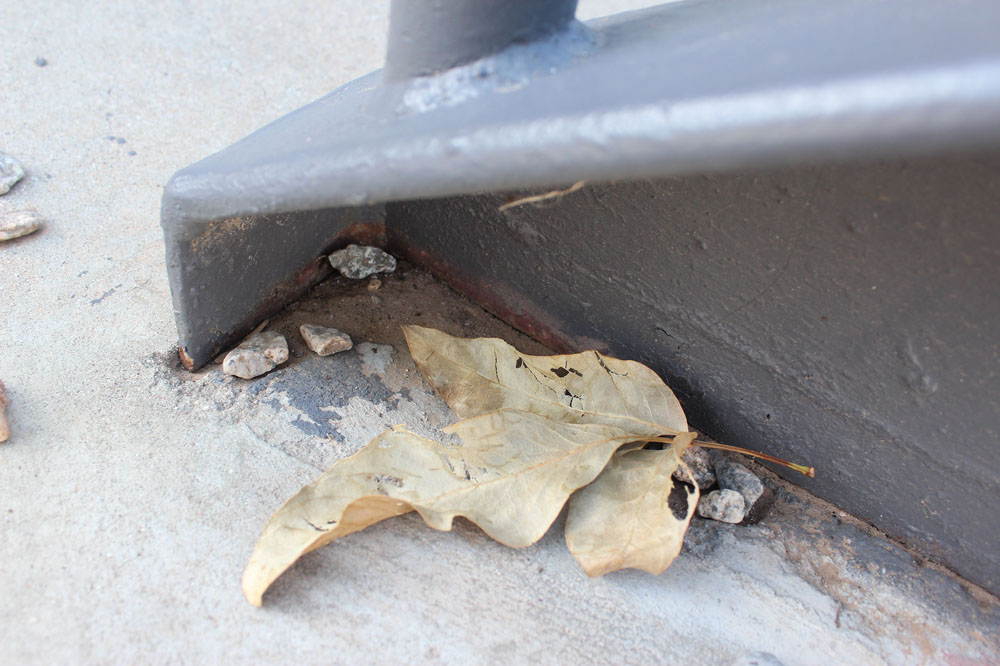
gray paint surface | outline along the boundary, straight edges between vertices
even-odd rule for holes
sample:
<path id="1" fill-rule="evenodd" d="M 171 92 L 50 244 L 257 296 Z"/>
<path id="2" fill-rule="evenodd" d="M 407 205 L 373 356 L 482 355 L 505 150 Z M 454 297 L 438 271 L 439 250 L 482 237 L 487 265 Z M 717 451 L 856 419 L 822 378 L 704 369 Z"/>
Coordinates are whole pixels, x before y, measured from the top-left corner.
<path id="1" fill-rule="evenodd" d="M 561 265 L 567 284 L 487 271 L 492 251 L 514 252 L 518 241 L 490 235 L 499 224 L 478 200 L 428 205 L 453 221 L 441 237 L 424 237 L 417 206 L 396 207 L 390 228 L 408 252 L 457 265 L 471 291 L 494 292 L 497 308 L 509 311 L 524 300 L 535 317 L 552 320 L 568 334 L 606 341 L 665 370 L 710 433 L 750 446 L 794 453 L 833 475 L 811 486 L 996 591 L 996 523 L 985 524 L 1000 506 L 990 454 L 995 435 L 994 345 L 977 318 L 997 312 L 981 273 L 990 262 L 993 157 L 949 167 L 944 153 L 1000 146 L 1000 4 L 984 0 L 792 1 L 692 1 L 533 34 L 535 41 L 485 40 L 482 57 L 428 76 L 374 72 L 273 123 L 227 149 L 176 173 L 165 189 L 162 217 L 178 328 L 192 366 L 199 366 L 321 275 L 302 271 L 349 228 L 357 206 L 376 224 L 386 202 L 440 198 L 525 187 L 686 176 L 678 196 L 627 185 L 594 189 L 563 232 L 584 245 L 572 254 L 541 222 L 501 220 L 511 238 L 546 239 L 547 245 L 521 248 L 501 266 L 546 275 L 546 265 Z M 780 177 L 773 185 L 802 193 L 809 205 L 775 217 L 755 170 L 763 167 L 923 155 L 938 156 L 952 190 L 920 168 L 922 192 L 912 188 L 908 167 L 821 167 Z M 849 198 L 868 168 L 885 181 L 897 206 L 935 212 L 917 228 L 871 239 L 835 233 L 844 213 L 862 230 L 879 212 Z M 712 200 L 717 237 L 656 252 L 648 246 L 673 201 L 685 210 L 675 222 L 685 230 L 695 205 Z M 226 270 L 190 258 L 218 228 L 226 229 Z M 595 248 L 604 244 L 625 273 L 605 277 Z M 954 198 L 970 173 L 987 185 L 967 190 L 976 205 Z M 272 229 L 289 213 L 309 223 L 287 225 L 286 247 Z M 607 217 L 629 223 L 605 238 L 601 225 Z M 786 279 L 798 282 L 794 297 L 773 298 Z M 718 282 L 697 282 L 710 255 Z M 683 294 L 688 288 L 713 306 L 692 306 Z M 875 273 L 889 276 L 888 284 L 859 286 Z M 954 443 L 945 457 L 929 434 Z M 988 372 L 955 379 L 954 368 Z M 269 253 L 258 237 L 270 238 L 281 251 Z M 870 247 L 896 252 L 887 263 Z M 967 216 L 948 211 L 980 205 Z M 833 433 L 817 442 L 821 423 Z M 644 198 L 666 200 L 643 209 Z M 828 299 L 838 311 L 820 312 Z M 874 455 L 864 474 L 855 470 Z"/>
<path id="2" fill-rule="evenodd" d="M 960 6 L 938 0 L 846 0 L 842 2 L 775 0 L 750 4 L 735 0 L 684 2 L 569 27 L 563 32 L 430 77 L 383 83 L 381 71 L 363 77 L 267 126 L 238 143 L 175 174 L 166 188 L 164 226 L 244 214 L 256 215 L 592 179 L 639 177 L 808 159 L 828 159 L 894 151 L 931 151 L 946 146 L 1000 143 L 1000 47 L 993 27 L 1000 22 L 1000 4 L 986 0 L 973 0 Z"/>
<path id="3" fill-rule="evenodd" d="M 444 3 L 434 0 L 393 0 L 385 72 L 387 79 L 398 80 L 438 73 L 500 51 L 514 43 L 530 42 L 563 29 L 573 19 L 577 4 L 576 0 L 450 0 Z"/>
<path id="4" fill-rule="evenodd" d="M 434 259 L 452 281 L 498 295 L 484 300 L 533 321 L 543 321 L 575 347 L 606 346 L 614 354 L 648 363 L 668 379 L 695 427 L 720 440 L 816 466 L 817 478 L 789 477 L 990 589 L 1000 589 L 1000 464 L 998 456 L 1000 399 L 1000 251 L 1000 156 L 996 153 L 746 172 L 589 187 L 545 205 L 498 209 L 518 193 L 389 204 L 389 226 L 400 248 L 417 248 Z"/>
<path id="5" fill-rule="evenodd" d="M 172 296 L 183 360 L 198 367 L 227 349 L 233 340 L 241 339 L 260 321 L 278 311 L 332 271 L 324 256 L 336 247 L 340 236 L 355 226 L 382 225 L 385 208 L 373 206 L 236 217 L 164 227 L 167 250 L 167 269 L 173 280 Z"/>
<path id="6" fill-rule="evenodd" d="M 196 368 L 243 334 L 278 303 L 272 295 L 297 293 L 288 285 L 311 254 L 314 259 L 332 237 L 287 226 L 286 250 L 267 257 L 269 281 L 262 280 L 253 235 L 293 214 L 343 230 L 355 213 L 337 208 L 589 179 L 622 179 L 874 154 L 923 153 L 960 146 L 1000 144 L 1000 43 L 991 27 L 1000 23 L 1000 4 L 976 0 L 957 7 L 941 0 L 810 2 L 771 0 L 750 6 L 733 0 L 682 2 L 582 24 L 570 21 L 563 30 L 432 76 L 383 82 L 381 71 L 365 76 L 259 130 L 242 141 L 175 174 L 165 188 L 161 219 L 167 241 L 167 260 L 182 346 Z M 229 223 L 225 252 L 240 259 L 221 276 L 208 259 L 191 258 L 204 235 L 223 220 L 254 219 L 253 232 Z M 568 4 L 546 2 L 540 25 L 557 25 Z M 244 291 L 241 303 L 232 303 L 230 294 Z M 485 13 L 503 7 L 487 3 Z M 405 14 L 405 2 L 393 10 Z"/>

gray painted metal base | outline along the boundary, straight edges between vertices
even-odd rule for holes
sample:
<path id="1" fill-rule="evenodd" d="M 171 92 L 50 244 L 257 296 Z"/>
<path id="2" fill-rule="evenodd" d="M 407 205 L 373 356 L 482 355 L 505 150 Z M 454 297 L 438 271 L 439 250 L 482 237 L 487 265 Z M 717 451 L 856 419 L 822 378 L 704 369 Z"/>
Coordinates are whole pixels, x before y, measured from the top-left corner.
<path id="1" fill-rule="evenodd" d="M 785 475 L 992 590 L 1000 589 L 1000 461 L 997 456 L 1000 402 L 1000 230 L 1000 153 L 963 157 L 918 159 L 695 176 L 585 188 L 544 207 L 524 206 L 499 212 L 511 195 L 491 195 L 389 204 L 389 231 L 397 252 L 417 248 L 414 256 L 514 324 L 569 351 L 595 347 L 649 364 L 668 380 L 696 428 L 720 440 L 816 465 L 816 479 Z"/>
<path id="2" fill-rule="evenodd" d="M 423 51 L 415 47 L 435 34 L 464 34 L 461 12 L 442 30 L 440 15 L 403 30 L 415 15 L 394 4 L 387 71 L 366 76 L 173 176 L 164 194 L 162 216 L 182 357 L 189 368 L 199 367 L 326 274 L 321 254 L 352 239 L 382 241 L 438 273 L 526 331 L 568 347 L 599 346 L 646 362 L 667 375 L 698 426 L 721 439 L 809 461 L 821 474 L 809 487 L 994 591 L 1000 591 L 1000 467 L 996 462 L 998 378 L 997 230 L 1000 159 L 1000 4 L 986 0 L 845 0 L 689 1 L 585 24 L 566 19 L 570 3 L 560 0 L 536 15 L 508 3 L 490 3 L 503 19 L 477 55 L 468 38 Z M 544 205 L 497 209 L 515 194 L 468 195 L 564 185 L 580 180 L 598 183 Z"/>

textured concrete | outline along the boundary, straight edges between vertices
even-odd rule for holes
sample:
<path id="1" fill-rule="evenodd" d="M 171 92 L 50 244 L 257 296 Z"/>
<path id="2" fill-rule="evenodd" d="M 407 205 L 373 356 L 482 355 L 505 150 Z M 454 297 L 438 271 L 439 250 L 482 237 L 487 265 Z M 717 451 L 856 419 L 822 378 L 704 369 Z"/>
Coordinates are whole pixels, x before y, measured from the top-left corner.
<path id="1" fill-rule="evenodd" d="M 661 578 L 630 572 L 588 581 L 566 551 L 557 525 L 536 547 L 509 551 L 464 522 L 451 533 L 434 533 L 413 516 L 387 522 L 310 555 L 278 582 L 258 610 L 239 593 L 240 573 L 264 520 L 289 494 L 387 425 L 400 422 L 433 430 L 451 417 L 419 379 L 398 340 L 398 324 L 409 320 L 468 334 L 501 334 L 522 347 L 532 345 L 420 273 L 402 271 L 376 291 L 332 281 L 271 326 L 289 338 L 289 365 L 253 382 L 224 376 L 216 364 L 193 376 L 176 369 L 175 338 L 158 217 L 161 187 L 170 173 L 381 64 L 386 8 L 381 2 L 281 3 L 166 2 L 153 6 L 108 1 L 0 3 L 0 149 L 20 159 L 29 175 L 0 200 L 0 212 L 34 206 L 49 222 L 41 232 L 0 246 L 0 376 L 10 392 L 11 441 L 0 445 L 0 654 L 4 663 L 469 663 L 691 662 L 728 664 L 757 652 L 770 652 L 784 663 L 997 663 L 1000 622 L 996 600 L 921 562 L 834 509 L 767 477 L 779 497 L 773 514 L 752 528 L 696 521 L 681 559 Z M 295 331 L 303 323 L 337 326 L 355 338 L 355 349 L 323 359 L 309 355 Z"/>

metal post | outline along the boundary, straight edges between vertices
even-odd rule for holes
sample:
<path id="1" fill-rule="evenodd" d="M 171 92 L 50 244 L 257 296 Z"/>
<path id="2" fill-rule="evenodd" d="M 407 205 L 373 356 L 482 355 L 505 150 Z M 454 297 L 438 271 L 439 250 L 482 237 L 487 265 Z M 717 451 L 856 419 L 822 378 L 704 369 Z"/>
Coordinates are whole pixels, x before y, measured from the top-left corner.
<path id="1" fill-rule="evenodd" d="M 391 5 L 387 61 L 384 72 L 387 82 L 436 73 L 499 51 L 512 44 L 531 41 L 564 28 L 574 17 L 577 1 L 572 0 L 431 0 L 393 0 Z"/>

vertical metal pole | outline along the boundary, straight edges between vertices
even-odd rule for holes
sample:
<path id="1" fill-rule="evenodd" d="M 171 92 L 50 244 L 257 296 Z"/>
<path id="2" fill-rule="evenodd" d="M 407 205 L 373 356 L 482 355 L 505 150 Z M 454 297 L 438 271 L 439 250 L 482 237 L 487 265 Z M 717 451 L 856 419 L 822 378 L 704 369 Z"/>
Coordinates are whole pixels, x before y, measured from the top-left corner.
<path id="1" fill-rule="evenodd" d="M 499 51 L 514 43 L 531 41 L 562 29 L 574 18 L 577 0 L 391 0 L 388 50 L 385 72 L 385 80 L 397 80 L 433 74 Z"/>

